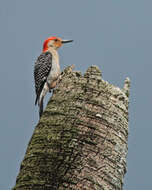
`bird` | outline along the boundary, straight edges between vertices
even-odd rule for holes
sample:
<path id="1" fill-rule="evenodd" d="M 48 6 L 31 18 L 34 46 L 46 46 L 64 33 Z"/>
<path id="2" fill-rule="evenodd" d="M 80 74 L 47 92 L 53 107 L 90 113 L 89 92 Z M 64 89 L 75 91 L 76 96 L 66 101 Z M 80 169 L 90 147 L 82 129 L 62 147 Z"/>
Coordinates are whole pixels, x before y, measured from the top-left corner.
<path id="1" fill-rule="evenodd" d="M 64 44 L 69 43 L 74 41 L 72 40 L 64 40 L 58 37 L 53 36 L 46 39 L 43 44 L 43 50 L 39 57 L 37 59 L 34 66 L 34 72 L 35 90 L 36 96 L 35 105 L 37 105 L 38 103 L 39 109 L 39 117 L 41 118 L 43 111 L 43 100 L 47 92 L 51 92 L 51 90 L 55 88 L 59 80 L 61 72 L 60 67 L 59 60 L 59 56 L 57 50 Z"/>

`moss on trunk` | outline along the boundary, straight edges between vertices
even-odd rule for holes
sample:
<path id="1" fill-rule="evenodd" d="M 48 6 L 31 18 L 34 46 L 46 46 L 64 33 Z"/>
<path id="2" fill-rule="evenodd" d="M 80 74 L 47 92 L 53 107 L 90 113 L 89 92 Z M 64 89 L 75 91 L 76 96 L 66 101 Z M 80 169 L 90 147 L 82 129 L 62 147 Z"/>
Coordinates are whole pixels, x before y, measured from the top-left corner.
<path id="1" fill-rule="evenodd" d="M 81 189 L 92 190 L 121 190 L 123 185 L 123 180 L 126 169 L 127 143 L 128 135 L 128 102 L 129 88 L 130 84 L 129 79 L 125 79 L 125 84 L 123 90 L 104 81 L 101 77 L 101 71 L 95 66 L 91 66 L 86 72 L 83 77 L 80 72 L 72 71 L 72 67 L 66 68 L 62 74 L 62 78 L 58 86 L 54 91 L 52 96 L 36 128 L 30 141 L 24 158 L 21 164 L 20 171 L 17 177 L 15 186 L 12 190 L 65 190 L 77 190 Z"/>

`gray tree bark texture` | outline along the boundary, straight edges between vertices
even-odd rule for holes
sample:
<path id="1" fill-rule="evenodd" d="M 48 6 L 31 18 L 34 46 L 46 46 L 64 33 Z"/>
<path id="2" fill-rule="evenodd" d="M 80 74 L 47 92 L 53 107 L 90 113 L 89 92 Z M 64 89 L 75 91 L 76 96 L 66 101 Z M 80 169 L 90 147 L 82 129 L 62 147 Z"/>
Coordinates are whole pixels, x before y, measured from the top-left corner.
<path id="1" fill-rule="evenodd" d="M 124 175 L 126 172 L 126 159 L 128 148 L 127 144 L 128 134 L 128 101 L 130 82 L 128 78 L 125 81 L 123 89 L 121 89 L 110 84 L 102 79 L 101 72 L 96 66 L 90 66 L 83 76 L 79 71 L 72 71 L 72 65 L 71 67 L 66 68 L 62 74 L 62 78 L 58 86 L 54 91 L 52 96 L 40 120 L 35 129 L 29 144 L 24 158 L 21 164 L 19 173 L 16 180 L 16 184 L 13 190 L 122 190 Z"/>

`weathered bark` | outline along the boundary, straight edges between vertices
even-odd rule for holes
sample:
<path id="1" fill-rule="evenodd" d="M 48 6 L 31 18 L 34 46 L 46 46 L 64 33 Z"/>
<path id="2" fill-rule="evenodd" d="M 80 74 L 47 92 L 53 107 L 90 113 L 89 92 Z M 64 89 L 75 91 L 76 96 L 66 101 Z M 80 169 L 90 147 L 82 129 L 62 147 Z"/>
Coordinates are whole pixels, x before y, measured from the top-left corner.
<path id="1" fill-rule="evenodd" d="M 34 133 L 29 143 L 24 159 L 21 164 L 20 171 L 16 181 L 16 184 L 13 190 L 60 190 L 66 189 L 77 190 L 121 190 L 123 185 L 123 178 L 126 171 L 127 140 L 128 138 L 128 104 L 129 88 L 130 84 L 129 79 L 125 79 L 125 84 L 123 90 L 104 81 L 101 77 L 101 72 L 96 66 L 92 66 L 86 72 L 83 77 L 80 72 L 76 72 L 72 71 L 72 67 L 69 67 L 63 72 L 62 79 L 52 96 L 43 115 L 35 129 Z"/>

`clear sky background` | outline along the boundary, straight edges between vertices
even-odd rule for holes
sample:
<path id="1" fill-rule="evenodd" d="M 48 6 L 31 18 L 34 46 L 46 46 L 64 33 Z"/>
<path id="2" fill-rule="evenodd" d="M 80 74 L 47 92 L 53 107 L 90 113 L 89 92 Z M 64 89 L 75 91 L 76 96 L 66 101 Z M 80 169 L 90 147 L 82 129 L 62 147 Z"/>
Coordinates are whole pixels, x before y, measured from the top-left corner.
<path id="1" fill-rule="evenodd" d="M 27 146 L 38 120 L 38 108 L 34 106 L 35 96 L 33 76 L 33 70 L 34 62 L 41 52 L 44 39 L 50 36 L 55 35 L 67 39 L 74 39 L 74 43 L 67 45 L 59 50 L 60 58 L 62 69 L 69 65 L 74 64 L 76 69 L 83 72 L 91 65 L 96 65 L 102 70 L 103 78 L 113 84 L 122 87 L 126 77 L 129 76 L 131 80 L 130 113 L 130 126 L 128 162 L 128 171 L 125 177 L 124 186 L 124 190 L 150 190 L 152 186 L 152 128 L 151 124 L 152 116 L 152 35 L 152 0 L 65 0 L 7 0 L 0 0 L 0 101 L 0 190 L 10 190 L 15 183 L 16 177 L 18 173 L 20 164 L 24 156 Z"/>

